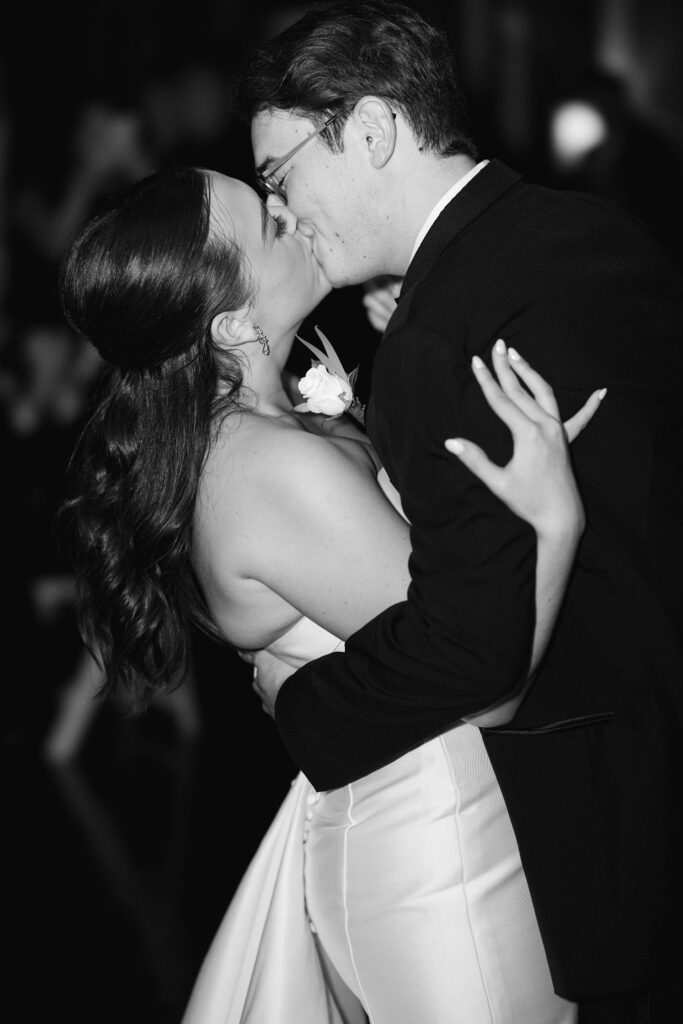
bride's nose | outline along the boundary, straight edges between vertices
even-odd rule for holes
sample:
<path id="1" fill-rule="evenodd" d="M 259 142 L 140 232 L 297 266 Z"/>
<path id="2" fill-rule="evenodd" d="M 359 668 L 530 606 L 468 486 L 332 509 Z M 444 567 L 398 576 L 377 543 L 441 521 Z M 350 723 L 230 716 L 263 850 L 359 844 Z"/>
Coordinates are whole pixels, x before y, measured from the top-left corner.
<path id="1" fill-rule="evenodd" d="M 297 228 L 297 218 L 288 206 L 282 202 L 280 198 L 271 194 L 266 198 L 266 206 L 272 214 L 281 217 L 285 222 L 288 233 L 293 234 Z"/>

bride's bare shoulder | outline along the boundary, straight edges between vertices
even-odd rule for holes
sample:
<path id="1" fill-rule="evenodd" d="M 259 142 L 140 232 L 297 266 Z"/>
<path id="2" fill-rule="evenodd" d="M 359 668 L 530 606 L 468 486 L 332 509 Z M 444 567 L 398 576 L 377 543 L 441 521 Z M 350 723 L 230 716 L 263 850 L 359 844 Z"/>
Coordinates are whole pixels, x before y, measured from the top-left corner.
<path id="1" fill-rule="evenodd" d="M 230 514 L 236 518 L 245 513 L 252 523 L 256 508 L 263 508 L 268 515 L 274 501 L 286 502 L 289 497 L 302 503 L 309 488 L 323 486 L 332 493 L 353 477 L 374 487 L 372 466 L 357 445 L 338 445 L 331 438 L 302 429 L 296 422 L 248 413 L 234 415 L 221 426 L 210 448 L 202 474 L 199 498 L 204 505 Z"/>
<path id="2" fill-rule="evenodd" d="M 345 636 L 405 593 L 410 542 L 408 525 L 384 495 L 372 465 L 355 441 L 345 437 L 341 442 L 312 432 L 285 416 L 282 421 L 243 417 L 241 425 L 222 432 L 212 447 L 202 475 L 196 509 L 193 539 L 197 570 L 207 590 L 253 600 L 254 592 L 263 603 L 265 591 L 280 598 L 279 610 L 291 625 L 293 609 L 319 622 L 336 635 Z M 350 596 L 348 565 L 363 567 L 359 585 L 365 604 Z M 328 611 L 321 611 L 321 593 L 332 594 Z"/>

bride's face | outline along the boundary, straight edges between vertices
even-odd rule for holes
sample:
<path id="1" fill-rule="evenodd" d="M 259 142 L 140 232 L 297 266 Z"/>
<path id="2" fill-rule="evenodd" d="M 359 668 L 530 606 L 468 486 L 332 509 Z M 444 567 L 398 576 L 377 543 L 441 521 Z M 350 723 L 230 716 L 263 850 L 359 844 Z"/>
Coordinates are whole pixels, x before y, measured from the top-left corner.
<path id="1" fill-rule="evenodd" d="M 330 291 L 331 287 L 314 255 L 309 240 L 297 230 L 296 218 L 285 208 L 270 211 L 254 190 L 239 180 L 211 171 L 211 215 L 213 230 L 236 242 L 248 259 L 257 291 L 252 317 L 269 336 L 276 337 L 298 326 Z"/>

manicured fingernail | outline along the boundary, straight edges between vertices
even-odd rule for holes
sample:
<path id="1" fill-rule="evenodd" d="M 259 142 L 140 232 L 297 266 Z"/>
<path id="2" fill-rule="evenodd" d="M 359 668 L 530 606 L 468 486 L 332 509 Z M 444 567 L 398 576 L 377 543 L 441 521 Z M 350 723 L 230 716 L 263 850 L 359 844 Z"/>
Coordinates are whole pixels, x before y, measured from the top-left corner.
<path id="1" fill-rule="evenodd" d="M 484 364 L 480 357 L 475 355 L 472 359 L 472 365 L 474 369 L 479 370 L 484 368 Z"/>
<path id="2" fill-rule="evenodd" d="M 508 347 L 508 353 L 509 357 L 514 361 L 519 361 L 521 358 L 517 350 L 512 347 Z"/>
<path id="3" fill-rule="evenodd" d="M 499 354 L 505 354 L 506 348 L 505 342 L 501 339 L 498 339 L 495 344 L 495 351 Z"/>
<path id="4" fill-rule="evenodd" d="M 604 398 L 607 392 L 607 388 L 602 388 L 598 393 L 598 397 L 601 402 Z"/>
<path id="5" fill-rule="evenodd" d="M 464 444 L 460 440 L 456 439 L 447 439 L 445 443 L 448 450 L 455 454 L 462 454 L 464 451 Z"/>

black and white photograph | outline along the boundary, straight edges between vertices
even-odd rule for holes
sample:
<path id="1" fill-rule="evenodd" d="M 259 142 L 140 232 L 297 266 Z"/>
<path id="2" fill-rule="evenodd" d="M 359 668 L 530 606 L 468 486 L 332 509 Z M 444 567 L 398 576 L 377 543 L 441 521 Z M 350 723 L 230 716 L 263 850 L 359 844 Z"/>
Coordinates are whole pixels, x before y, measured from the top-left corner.
<path id="1" fill-rule="evenodd" d="M 8 11 L 0 59 L 0 416 L 3 459 L 4 806 L 7 1020 L 124 1024 L 673 1024 L 681 1017 L 683 760 L 683 9 L 678 0 L 337 0 L 294 4 L 263 0 L 68 0 Z"/>

